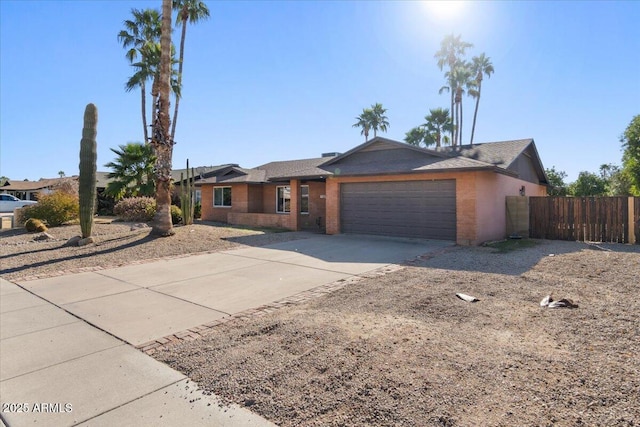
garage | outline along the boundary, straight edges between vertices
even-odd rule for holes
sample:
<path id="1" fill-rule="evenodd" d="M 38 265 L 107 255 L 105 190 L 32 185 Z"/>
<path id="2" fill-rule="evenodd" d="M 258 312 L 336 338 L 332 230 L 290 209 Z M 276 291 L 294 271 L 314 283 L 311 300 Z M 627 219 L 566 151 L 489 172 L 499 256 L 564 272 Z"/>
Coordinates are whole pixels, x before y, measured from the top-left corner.
<path id="1" fill-rule="evenodd" d="M 455 180 L 343 183 L 340 187 L 341 199 L 341 227 L 343 233 L 356 233 L 447 240 L 456 240 L 456 195 Z"/>

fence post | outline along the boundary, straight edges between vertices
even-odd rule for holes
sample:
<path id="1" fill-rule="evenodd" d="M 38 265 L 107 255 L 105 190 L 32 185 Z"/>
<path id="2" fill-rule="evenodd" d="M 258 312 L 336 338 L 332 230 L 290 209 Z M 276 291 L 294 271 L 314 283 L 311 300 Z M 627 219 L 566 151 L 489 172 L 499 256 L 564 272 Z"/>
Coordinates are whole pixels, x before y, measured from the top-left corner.
<path id="1" fill-rule="evenodd" d="M 628 200 L 628 244 L 636 244 L 635 227 L 635 212 L 634 207 L 635 209 L 634 197 L 629 197 Z"/>

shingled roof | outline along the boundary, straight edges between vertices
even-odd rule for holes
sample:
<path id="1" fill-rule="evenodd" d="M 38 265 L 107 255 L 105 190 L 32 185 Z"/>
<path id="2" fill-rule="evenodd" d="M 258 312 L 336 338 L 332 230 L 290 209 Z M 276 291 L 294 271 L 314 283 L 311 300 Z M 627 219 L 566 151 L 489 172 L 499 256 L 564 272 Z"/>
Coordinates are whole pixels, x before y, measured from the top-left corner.
<path id="1" fill-rule="evenodd" d="M 243 182 L 252 183 L 286 181 L 296 178 L 301 179 L 323 178 L 333 175 L 365 175 L 472 170 L 491 170 L 507 175 L 518 176 L 515 167 L 511 167 L 518 158 L 525 150 L 534 155 L 537 169 L 542 182 L 547 182 L 532 139 L 527 139 L 451 147 L 444 147 L 434 150 L 414 146 L 381 137 L 377 137 L 340 155 L 308 159 L 270 162 L 252 169 L 236 168 L 221 171 L 214 176 L 201 181 L 202 184 Z"/>
<path id="2" fill-rule="evenodd" d="M 5 186 L 0 187 L 1 191 L 34 191 L 46 189 L 53 187 L 59 184 L 64 180 L 77 180 L 79 176 L 70 176 L 72 177 L 55 178 L 47 179 L 43 178 L 37 181 L 27 181 L 29 180 L 21 181 L 9 180 Z"/>
<path id="3" fill-rule="evenodd" d="M 453 156 L 461 156 L 497 166 L 501 168 L 507 169 L 523 151 L 533 143 L 533 138 L 525 139 L 506 141 L 457 146 L 449 146 L 438 148 L 437 151 Z"/>
<path id="4" fill-rule="evenodd" d="M 295 178 L 305 178 L 323 176 L 327 176 L 327 171 L 318 167 L 336 157 L 335 156 L 287 161 L 277 161 L 268 163 L 257 167 L 256 169 L 265 171 L 267 180 L 275 180 Z"/>

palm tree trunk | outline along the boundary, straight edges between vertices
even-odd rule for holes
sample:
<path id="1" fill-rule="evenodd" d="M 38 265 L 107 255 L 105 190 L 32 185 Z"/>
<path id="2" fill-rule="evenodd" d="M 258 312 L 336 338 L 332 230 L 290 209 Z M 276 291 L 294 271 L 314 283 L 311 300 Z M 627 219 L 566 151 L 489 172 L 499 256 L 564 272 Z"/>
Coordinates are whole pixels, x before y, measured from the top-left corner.
<path id="1" fill-rule="evenodd" d="M 153 80 L 151 93 L 152 97 L 152 126 L 156 124 L 158 112 L 157 106 L 159 93 L 159 80 L 160 76 L 156 75 Z"/>
<path id="2" fill-rule="evenodd" d="M 458 141 L 459 121 L 459 109 L 457 101 L 455 104 L 455 115 L 454 134 L 454 138 L 452 141 L 452 146 L 456 146 Z"/>
<path id="3" fill-rule="evenodd" d="M 451 88 L 450 87 L 451 97 L 451 108 L 450 110 L 451 120 L 454 125 L 451 130 L 451 141 L 453 145 L 455 145 L 454 132 L 455 132 L 454 107 L 454 95 L 453 91 L 454 89 L 452 84 L 450 84 Z"/>
<path id="4" fill-rule="evenodd" d="M 472 130 L 471 135 L 470 144 L 473 145 L 475 129 L 478 110 L 481 92 L 481 82 L 479 82 L 478 87 L 478 94 L 476 98 L 476 102 L 473 119 Z"/>
<path id="5" fill-rule="evenodd" d="M 148 131 L 146 113 L 146 90 L 144 81 L 140 84 L 141 90 L 141 102 L 142 122 L 143 126 L 144 144 L 149 144 Z"/>
<path id="6" fill-rule="evenodd" d="M 183 60 L 184 56 L 184 48 L 186 35 L 187 19 L 188 21 L 187 7 L 188 3 L 186 1 L 181 12 L 182 20 L 182 29 L 180 47 L 179 59 L 178 82 L 178 87 L 182 87 Z M 176 96 L 175 102 L 174 113 L 171 128 L 171 141 L 173 141 L 175 137 L 175 133 L 178 114 L 179 105 L 180 97 Z"/>
<path id="7" fill-rule="evenodd" d="M 161 57 L 159 79 L 159 99 L 157 107 L 157 115 L 153 130 L 153 143 L 156 149 L 157 160 L 155 168 L 156 190 L 156 212 L 152 230 L 152 234 L 162 236 L 170 236 L 175 233 L 173 229 L 170 210 L 171 202 L 170 194 L 173 142 L 170 138 L 170 126 L 169 105 L 171 69 L 171 28 L 172 0 L 163 0 L 162 9 Z"/>
<path id="8" fill-rule="evenodd" d="M 462 130 L 463 132 L 463 104 L 461 99 L 460 104 L 460 124 L 459 141 L 459 145 L 462 145 L 463 143 Z"/>

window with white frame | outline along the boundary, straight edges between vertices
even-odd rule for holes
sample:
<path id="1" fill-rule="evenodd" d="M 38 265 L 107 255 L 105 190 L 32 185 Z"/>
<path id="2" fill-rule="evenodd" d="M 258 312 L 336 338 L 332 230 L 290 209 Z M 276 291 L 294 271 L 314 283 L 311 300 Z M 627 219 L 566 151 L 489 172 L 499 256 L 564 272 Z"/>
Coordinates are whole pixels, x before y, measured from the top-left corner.
<path id="1" fill-rule="evenodd" d="M 291 191 L 289 186 L 278 186 L 276 194 L 277 199 L 276 210 L 277 213 L 290 213 L 290 195 Z"/>
<path id="2" fill-rule="evenodd" d="M 194 202 L 197 203 L 201 203 L 202 198 L 202 194 L 201 190 L 195 190 L 194 193 Z"/>
<path id="3" fill-rule="evenodd" d="M 214 187 L 214 204 L 213 202 L 214 207 L 231 207 L 232 200 L 231 193 L 231 187 Z"/>
<path id="4" fill-rule="evenodd" d="M 309 214 L 309 186 L 307 185 L 301 185 L 300 190 L 300 213 L 303 214 Z"/>

